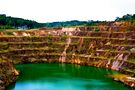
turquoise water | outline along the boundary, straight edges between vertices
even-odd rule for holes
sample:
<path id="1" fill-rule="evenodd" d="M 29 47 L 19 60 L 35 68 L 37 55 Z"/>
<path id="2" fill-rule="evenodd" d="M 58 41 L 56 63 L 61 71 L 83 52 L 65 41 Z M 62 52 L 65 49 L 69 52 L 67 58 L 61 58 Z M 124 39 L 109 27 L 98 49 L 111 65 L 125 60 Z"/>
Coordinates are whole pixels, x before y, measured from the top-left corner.
<path id="1" fill-rule="evenodd" d="M 113 74 L 117 73 L 116 72 L 109 70 L 100 68 L 85 66 L 76 65 L 68 64 L 26 64 L 24 65 L 16 65 L 16 68 L 21 71 L 21 75 L 18 77 L 17 82 L 9 86 L 7 90 L 132 90 L 132 89 L 126 86 L 121 83 L 114 81 L 110 78 L 109 79 L 108 75 Z"/>

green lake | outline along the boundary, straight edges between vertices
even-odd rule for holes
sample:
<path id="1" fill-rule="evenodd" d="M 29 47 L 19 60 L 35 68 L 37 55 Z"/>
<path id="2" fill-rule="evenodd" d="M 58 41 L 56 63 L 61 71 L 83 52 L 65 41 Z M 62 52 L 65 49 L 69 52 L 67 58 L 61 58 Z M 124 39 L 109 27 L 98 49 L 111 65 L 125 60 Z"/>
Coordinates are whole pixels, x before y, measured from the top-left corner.
<path id="1" fill-rule="evenodd" d="M 126 86 L 119 82 L 117 82 L 108 77 L 108 75 L 116 74 L 117 72 L 111 70 L 100 68 L 92 67 L 88 66 L 84 66 L 68 64 L 58 64 L 54 63 L 50 64 L 48 63 L 44 63 L 46 64 L 28 64 L 16 65 L 17 70 L 20 70 L 21 72 L 21 73 L 16 82 L 16 83 L 13 84 L 9 86 L 7 90 L 131 90 L 133 89 Z"/>

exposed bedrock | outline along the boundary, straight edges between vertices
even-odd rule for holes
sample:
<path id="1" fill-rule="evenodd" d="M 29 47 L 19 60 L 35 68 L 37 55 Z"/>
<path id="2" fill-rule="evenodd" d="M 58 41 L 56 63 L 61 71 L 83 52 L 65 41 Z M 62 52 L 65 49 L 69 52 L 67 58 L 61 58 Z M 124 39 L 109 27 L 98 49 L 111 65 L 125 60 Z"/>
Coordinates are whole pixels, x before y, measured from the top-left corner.
<path id="1" fill-rule="evenodd" d="M 49 29 L 43 30 L 42 29 L 33 31 L 18 31 L 10 32 L 11 36 L 5 36 L 3 35 L 7 33 L 5 31 L 0 38 L 0 57 L 5 57 L 9 59 L 13 64 L 32 63 L 46 62 L 50 63 L 54 62 L 63 63 L 68 63 L 84 65 L 93 66 L 104 68 L 112 69 L 120 72 L 124 74 L 129 75 L 125 78 L 119 79 L 118 80 L 132 87 L 135 87 L 135 80 L 134 82 L 135 74 L 135 36 L 133 26 L 101 26 L 97 26 L 95 27 L 77 27 Z M 14 81 L 15 79 L 8 76 L 8 75 L 15 76 L 18 74 L 16 70 L 13 67 L 9 62 L 0 62 L 2 75 L 7 75 L 7 78 L 8 82 L 12 79 L 14 79 L 10 81 Z M 9 84 L 7 82 L 3 80 L 2 83 L 7 83 L 7 84 L 4 85 L 8 85 Z M 2 65 L 5 63 L 4 67 Z M 11 73 L 6 73 L 9 72 Z"/>
<path id="2" fill-rule="evenodd" d="M 0 90 L 5 90 L 6 86 L 7 86 L 11 83 L 16 81 L 17 75 L 19 75 L 18 71 L 14 68 L 12 63 L 4 59 L 0 58 L 0 62 L 1 60 L 0 65 Z"/>

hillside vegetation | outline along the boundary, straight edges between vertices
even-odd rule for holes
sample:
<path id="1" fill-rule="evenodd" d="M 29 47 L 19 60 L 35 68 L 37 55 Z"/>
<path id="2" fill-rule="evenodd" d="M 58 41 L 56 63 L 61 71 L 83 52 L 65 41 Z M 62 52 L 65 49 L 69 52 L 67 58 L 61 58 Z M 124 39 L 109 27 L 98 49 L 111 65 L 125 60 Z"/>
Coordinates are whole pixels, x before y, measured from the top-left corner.
<path id="1" fill-rule="evenodd" d="M 16 28 L 20 29 L 19 28 L 25 29 L 29 29 L 43 27 L 43 24 L 39 23 L 35 21 L 23 19 L 22 18 L 10 17 L 12 16 L 7 16 L 4 14 L 0 14 L 0 29 L 18 29 Z"/>
<path id="2" fill-rule="evenodd" d="M 7 16 L 4 14 L 0 14 L 0 30 L 11 29 L 30 29 L 39 28 L 48 27 L 46 28 L 51 27 L 64 27 L 79 26 L 95 26 L 101 24 L 101 23 L 108 24 L 108 22 L 106 21 L 92 21 L 94 20 L 82 21 L 75 20 L 69 21 L 57 22 L 43 23 L 39 23 L 35 21 L 23 19 L 22 18 L 18 18 L 9 16 Z M 121 17 L 117 17 L 115 21 L 120 21 L 118 22 L 123 21 L 134 21 L 135 19 L 135 14 L 132 15 L 128 14 L 126 15 L 125 15 Z"/>

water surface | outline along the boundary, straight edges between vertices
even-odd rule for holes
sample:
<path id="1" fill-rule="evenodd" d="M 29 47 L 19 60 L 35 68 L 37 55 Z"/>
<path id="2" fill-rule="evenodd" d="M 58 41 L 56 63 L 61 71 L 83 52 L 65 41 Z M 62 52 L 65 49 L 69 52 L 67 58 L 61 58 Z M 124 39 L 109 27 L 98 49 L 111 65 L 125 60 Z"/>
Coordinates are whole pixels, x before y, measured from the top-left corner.
<path id="1" fill-rule="evenodd" d="M 110 78 L 107 76 L 110 74 L 114 74 L 117 72 L 113 72 L 115 71 L 100 68 L 85 66 L 76 65 L 68 64 L 27 64 L 23 65 L 16 65 L 16 68 L 21 71 L 21 75 L 18 77 L 17 82 L 13 84 L 8 87 L 8 90 L 132 90 L 132 89 L 126 86 L 121 83 L 114 81 Z"/>

